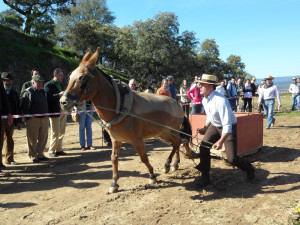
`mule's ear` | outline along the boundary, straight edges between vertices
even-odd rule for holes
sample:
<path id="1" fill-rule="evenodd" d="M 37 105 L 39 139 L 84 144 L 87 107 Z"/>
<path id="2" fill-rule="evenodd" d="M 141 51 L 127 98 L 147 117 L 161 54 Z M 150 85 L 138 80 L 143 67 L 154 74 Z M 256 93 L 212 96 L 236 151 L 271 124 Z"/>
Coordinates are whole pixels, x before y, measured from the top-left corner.
<path id="1" fill-rule="evenodd" d="M 99 52 L 99 48 L 100 50 L 99 46 L 93 55 L 92 55 L 88 61 L 88 66 L 92 68 L 94 68 L 96 64 L 98 58 Z"/>
<path id="2" fill-rule="evenodd" d="M 83 64 L 89 60 L 91 56 L 91 50 L 88 48 L 86 53 L 83 58 L 80 64 L 80 65 Z"/>

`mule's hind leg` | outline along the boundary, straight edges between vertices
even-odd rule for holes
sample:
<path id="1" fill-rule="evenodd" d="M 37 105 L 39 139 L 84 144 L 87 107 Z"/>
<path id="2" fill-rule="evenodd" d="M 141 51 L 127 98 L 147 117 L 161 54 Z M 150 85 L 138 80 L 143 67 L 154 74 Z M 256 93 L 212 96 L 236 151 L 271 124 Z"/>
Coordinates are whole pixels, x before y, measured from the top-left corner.
<path id="1" fill-rule="evenodd" d="M 156 182 L 156 177 L 153 172 L 153 168 L 150 163 L 148 157 L 146 153 L 144 142 L 142 139 L 140 140 L 134 140 L 134 144 L 133 142 L 132 144 L 136 151 L 139 155 L 141 160 L 147 167 L 150 174 L 150 178 L 149 183 L 152 184 Z"/>
<path id="2" fill-rule="evenodd" d="M 110 187 L 109 192 L 110 193 L 114 193 L 118 191 L 119 185 L 118 186 L 117 182 L 119 178 L 118 166 L 118 162 L 120 150 L 122 143 L 114 140 L 112 142 L 112 150 L 111 157 L 113 173 L 113 178 L 112 176 L 113 181 Z"/>
<path id="3" fill-rule="evenodd" d="M 174 149 L 176 158 L 174 164 L 172 166 L 172 170 L 173 172 L 178 170 L 179 169 L 180 157 L 179 150 L 179 146 L 175 146 L 173 147 Z"/>

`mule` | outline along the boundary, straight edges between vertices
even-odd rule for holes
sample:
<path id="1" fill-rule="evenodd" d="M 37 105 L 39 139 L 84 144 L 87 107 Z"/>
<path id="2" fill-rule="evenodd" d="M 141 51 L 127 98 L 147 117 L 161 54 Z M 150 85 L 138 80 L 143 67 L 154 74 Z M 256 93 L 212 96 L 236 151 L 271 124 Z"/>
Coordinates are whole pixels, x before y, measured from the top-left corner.
<path id="1" fill-rule="evenodd" d="M 115 110 L 120 101 L 117 97 L 116 90 L 116 85 L 113 84 L 112 78 L 96 67 L 96 63 L 98 56 L 98 49 L 93 55 L 89 49 L 84 56 L 79 66 L 70 74 L 68 86 L 63 96 L 61 97 L 60 102 L 62 109 L 69 111 L 73 106 L 84 100 L 91 100 L 98 115 L 104 123 L 116 122 L 105 128 L 111 136 L 112 144 L 112 150 L 111 157 L 113 173 L 113 180 L 109 191 L 110 193 L 117 192 L 119 187 L 117 183 L 119 178 L 118 165 L 118 160 L 121 146 L 123 142 L 131 143 L 138 154 L 141 160 L 146 166 L 150 174 L 150 179 L 149 183 L 155 183 L 156 178 L 153 172 L 153 168 L 150 163 L 145 150 L 144 140 L 154 137 L 159 137 L 167 142 L 171 143 L 173 148 L 165 164 L 165 173 L 169 172 L 172 159 L 175 153 L 176 159 L 172 169 L 177 171 L 180 160 L 179 149 L 183 135 L 179 130 L 186 132 L 190 135 L 191 131 L 190 125 L 179 104 L 172 98 L 149 93 L 145 93 L 132 91 L 132 103 L 130 109 L 127 113 L 122 113 Z M 187 144 L 186 151 L 190 152 Z"/>

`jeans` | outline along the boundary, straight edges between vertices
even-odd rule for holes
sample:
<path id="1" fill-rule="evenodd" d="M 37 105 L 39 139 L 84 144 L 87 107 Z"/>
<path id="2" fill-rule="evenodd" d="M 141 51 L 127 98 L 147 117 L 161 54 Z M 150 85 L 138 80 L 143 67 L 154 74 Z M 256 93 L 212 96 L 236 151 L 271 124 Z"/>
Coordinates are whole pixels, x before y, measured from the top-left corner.
<path id="1" fill-rule="evenodd" d="M 192 109 L 190 114 L 203 113 L 204 113 L 204 108 L 202 104 L 193 104 L 192 107 Z"/>
<path id="2" fill-rule="evenodd" d="M 298 103 L 298 111 L 300 111 L 300 94 L 298 94 L 296 100 L 296 106 Z"/>
<path id="3" fill-rule="evenodd" d="M 296 108 L 296 107 L 298 102 L 298 108 L 299 110 L 299 105 L 298 100 L 297 102 L 298 95 L 296 94 L 292 94 L 292 110 L 293 112 Z"/>
<path id="4" fill-rule="evenodd" d="M 230 103 L 232 110 L 233 111 L 235 111 L 235 113 L 237 109 L 236 102 L 236 98 L 234 97 L 232 97 L 228 99 Z"/>
<path id="5" fill-rule="evenodd" d="M 87 142 L 87 146 L 92 146 L 92 119 L 90 116 L 83 112 L 84 113 L 79 113 L 79 127 L 80 145 L 82 146 L 86 146 L 85 143 L 85 130 L 86 132 Z M 89 110 L 88 106 L 86 110 Z"/>
<path id="6" fill-rule="evenodd" d="M 274 116 L 273 110 L 274 112 L 275 99 L 270 99 L 272 100 L 264 100 L 264 111 L 266 116 L 267 114 L 267 127 L 270 127 L 272 122 L 276 121 L 275 120 L 273 116 Z"/>

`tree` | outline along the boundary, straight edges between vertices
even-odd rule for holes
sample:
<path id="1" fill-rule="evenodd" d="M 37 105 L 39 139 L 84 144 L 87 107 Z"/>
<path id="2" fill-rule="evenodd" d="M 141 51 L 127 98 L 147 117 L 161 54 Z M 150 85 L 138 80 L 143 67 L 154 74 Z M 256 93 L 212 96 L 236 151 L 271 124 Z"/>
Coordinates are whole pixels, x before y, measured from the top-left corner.
<path id="1" fill-rule="evenodd" d="M 241 57 L 240 56 L 236 56 L 232 54 L 227 59 L 227 63 L 226 61 L 227 67 L 227 77 L 233 77 L 237 78 L 240 77 L 244 78 L 246 76 L 246 72 L 244 71 L 245 67 L 245 64 L 241 61 Z"/>
<path id="2" fill-rule="evenodd" d="M 100 57 L 104 57 L 104 52 L 106 48 L 107 38 L 103 32 L 103 26 L 111 24 L 115 18 L 109 10 L 106 4 L 106 0 L 93 0 L 89 1 L 83 0 L 76 0 L 76 6 L 70 8 L 70 14 L 67 15 L 63 14 L 59 14 L 56 19 L 56 31 L 57 35 L 63 46 L 71 48 L 76 51 L 85 52 L 87 48 L 95 49 L 99 46 L 101 50 Z M 107 31 L 110 27 L 112 30 L 116 28 L 111 26 L 106 28 Z M 116 31 L 109 31 L 109 36 Z"/>
<path id="3" fill-rule="evenodd" d="M 41 17 L 39 17 L 33 22 L 32 27 L 32 34 L 46 38 L 47 37 L 48 39 L 55 34 L 55 25 L 53 19 L 47 14 L 46 14 Z"/>
<path id="4" fill-rule="evenodd" d="M 16 12 L 15 10 L 9 9 L 10 10 L 6 10 L 0 13 L 0 23 L 1 25 L 5 25 L 13 28 L 19 30 L 21 30 L 23 24 L 25 20 L 24 19 L 24 18 L 17 13 Z"/>
<path id="5" fill-rule="evenodd" d="M 144 22 L 142 21 L 137 21 L 131 26 L 120 29 L 120 32 L 115 44 L 118 53 L 124 70 L 128 74 L 133 78 L 144 84 L 149 80 L 154 79 L 160 80 L 168 75 L 174 75 L 177 81 L 183 77 L 189 76 L 188 74 L 192 75 L 195 70 L 195 66 L 196 58 L 195 49 L 198 42 L 195 37 L 193 32 L 184 31 L 180 36 L 179 31 L 179 25 L 177 17 L 174 13 L 169 13 L 165 12 L 155 15 L 154 19 L 149 19 Z"/>
<path id="6" fill-rule="evenodd" d="M 70 4 L 74 4 L 74 0 L 20 0 L 3 0 L 3 2 L 11 8 L 18 12 L 19 14 L 23 15 L 26 19 L 25 23 L 24 32 L 30 34 L 33 23 L 36 19 L 46 14 L 46 13 L 51 14 L 55 14 L 58 12 L 64 12 L 64 13 L 68 12 L 68 10 L 67 6 Z"/>

